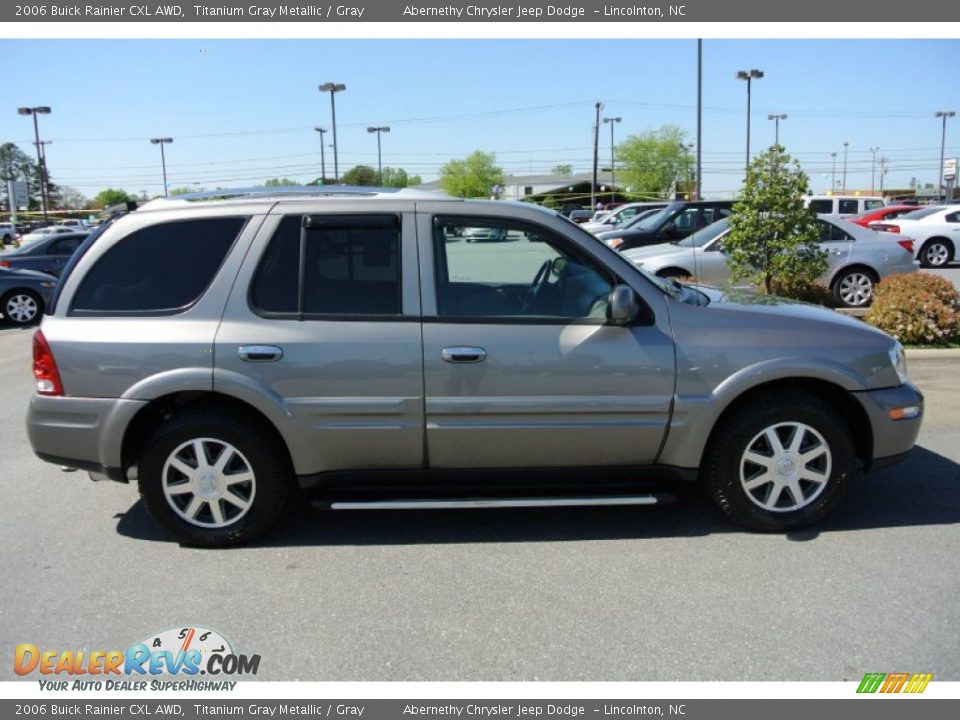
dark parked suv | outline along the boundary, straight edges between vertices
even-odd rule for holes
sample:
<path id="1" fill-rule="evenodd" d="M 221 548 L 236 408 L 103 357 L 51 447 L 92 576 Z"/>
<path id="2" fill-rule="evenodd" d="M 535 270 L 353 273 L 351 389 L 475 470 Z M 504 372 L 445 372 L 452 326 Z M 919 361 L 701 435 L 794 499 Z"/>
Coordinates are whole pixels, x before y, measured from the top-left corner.
<path id="1" fill-rule="evenodd" d="M 312 188 L 214 199 L 199 197 L 149 203 L 88 238 L 69 261 L 34 342 L 35 390 L 27 422 L 31 445 L 40 458 L 125 482 L 136 480 L 148 511 L 179 540 L 195 545 L 227 545 L 254 538 L 272 526 L 297 485 L 326 499 L 334 509 L 653 504 L 660 499 L 649 480 L 700 480 L 732 520 L 751 529 L 782 530 L 816 522 L 836 507 L 855 472 L 894 463 L 914 446 L 923 413 L 922 397 L 907 379 L 903 350 L 895 340 L 857 320 L 809 305 L 680 284 L 649 275 L 555 212 L 522 203 L 459 200 L 417 191 L 369 192 Z M 503 237 L 498 243 L 463 243 L 457 228 Z M 604 481 L 616 470 L 629 484 Z"/>
<path id="2" fill-rule="evenodd" d="M 732 214 L 733 201 L 679 201 L 671 203 L 660 211 L 627 228 L 616 229 L 597 234 L 599 238 L 609 246 L 619 251 L 642 246 L 679 241 L 696 231 Z"/>

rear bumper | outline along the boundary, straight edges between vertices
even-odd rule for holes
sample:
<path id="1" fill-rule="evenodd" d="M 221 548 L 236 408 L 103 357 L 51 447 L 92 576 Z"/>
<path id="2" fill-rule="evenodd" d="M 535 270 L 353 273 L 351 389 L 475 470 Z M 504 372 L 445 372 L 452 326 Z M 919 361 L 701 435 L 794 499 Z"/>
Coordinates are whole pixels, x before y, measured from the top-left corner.
<path id="1" fill-rule="evenodd" d="M 46 461 L 104 473 L 112 479 L 122 480 L 122 444 L 126 429 L 137 412 L 147 404 L 143 401 L 112 399 L 34 396 L 31 400 L 27 417 L 27 432 L 32 449 L 37 456 Z"/>
<path id="2" fill-rule="evenodd" d="M 874 469 L 891 465 L 902 459 L 915 445 L 921 426 L 924 409 L 924 399 L 922 393 L 909 382 L 898 387 L 853 393 L 867 414 L 872 429 L 873 445 L 872 457 L 867 469 Z M 895 420 L 890 418 L 890 412 L 899 408 L 917 407 L 919 411 L 916 417 Z"/>

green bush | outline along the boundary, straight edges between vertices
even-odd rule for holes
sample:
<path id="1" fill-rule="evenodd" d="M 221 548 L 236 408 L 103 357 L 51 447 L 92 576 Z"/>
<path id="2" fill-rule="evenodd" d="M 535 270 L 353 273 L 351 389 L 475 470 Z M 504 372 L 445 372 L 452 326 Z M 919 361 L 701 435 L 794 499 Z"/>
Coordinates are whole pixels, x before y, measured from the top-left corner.
<path id="1" fill-rule="evenodd" d="M 943 344 L 960 339 L 960 294 L 950 282 L 941 277 L 924 273 L 911 273 L 888 276 L 876 286 L 873 304 L 865 318 L 868 323 L 892 335 L 905 344 Z"/>
<path id="2" fill-rule="evenodd" d="M 803 281 L 783 280 L 774 282 L 771 289 L 773 295 L 819 305 L 830 308 L 837 308 L 837 303 L 829 289 L 816 281 Z M 761 286 L 760 291 L 764 291 Z"/>

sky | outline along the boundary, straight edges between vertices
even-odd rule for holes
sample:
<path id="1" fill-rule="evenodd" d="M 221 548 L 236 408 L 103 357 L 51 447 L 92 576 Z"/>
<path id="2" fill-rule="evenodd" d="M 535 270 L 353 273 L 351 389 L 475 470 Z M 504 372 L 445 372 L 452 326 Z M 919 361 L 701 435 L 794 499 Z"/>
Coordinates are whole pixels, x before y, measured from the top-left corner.
<path id="1" fill-rule="evenodd" d="M 140 40 L 1 39 L 0 56 L 16 60 L 18 80 L 2 92 L 6 108 L 0 111 L 0 143 L 12 142 L 35 157 L 32 121 L 16 113 L 19 106 L 51 106 L 52 113 L 38 118 L 52 180 L 92 197 L 108 186 L 151 196 L 162 193 L 160 150 L 149 138 L 172 137 L 174 143 L 165 147 L 169 187 L 246 187 L 280 176 L 307 183 L 320 175 L 320 140 L 314 126 L 330 127 L 330 94 L 318 92 L 317 85 L 332 80 L 348 87 L 335 97 L 340 173 L 359 163 L 377 166 L 377 141 L 366 127 L 388 125 L 392 131 L 382 136 L 383 164 L 432 180 L 444 163 L 478 150 L 495 153 L 498 164 L 510 175 L 548 173 L 555 165 L 570 164 L 577 173 L 591 170 L 595 102 L 603 102 L 602 116 L 623 118 L 615 127 L 615 141 L 671 123 L 686 131 L 688 143 L 696 140 L 697 40 L 665 40 L 433 40 L 228 39 Z M 742 183 L 746 136 L 746 83 L 735 79 L 737 70 L 760 68 L 765 76 L 752 82 L 751 149 L 756 154 L 774 142 L 773 114 L 788 114 L 780 124 L 780 141 L 808 174 L 815 193 L 842 181 L 846 141 L 847 189 L 869 190 L 881 184 L 873 170 L 886 157 L 885 188 L 938 182 L 942 124 L 934 111 L 957 110 L 959 116 L 947 121 L 946 158 L 960 156 L 960 40 L 726 40 L 703 41 L 703 196 L 730 197 Z M 610 165 L 610 125 L 600 127 L 600 165 Z M 326 148 L 327 175 L 332 176 L 332 148 Z"/>

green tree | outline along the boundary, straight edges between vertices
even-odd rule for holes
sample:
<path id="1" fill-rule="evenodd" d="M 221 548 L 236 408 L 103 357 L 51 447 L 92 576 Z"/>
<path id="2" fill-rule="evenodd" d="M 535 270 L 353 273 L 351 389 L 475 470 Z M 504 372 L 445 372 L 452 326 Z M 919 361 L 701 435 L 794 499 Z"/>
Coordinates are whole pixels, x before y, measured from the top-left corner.
<path id="1" fill-rule="evenodd" d="M 573 166 L 569 164 L 558 164 L 552 168 L 551 173 L 559 175 L 573 175 Z"/>
<path id="2" fill-rule="evenodd" d="M 278 187 L 297 186 L 301 183 L 287 178 L 271 178 L 264 182 L 264 187 Z"/>
<path id="3" fill-rule="evenodd" d="M 168 192 L 169 196 L 177 196 L 190 194 L 203 191 L 203 188 L 182 186 L 182 187 L 171 188 Z"/>
<path id="4" fill-rule="evenodd" d="M 125 191 L 118 189 L 108 188 L 97 194 L 93 200 L 94 207 L 98 208 L 102 208 L 126 202 L 133 201 L 137 199 L 134 195 L 130 195 Z"/>
<path id="5" fill-rule="evenodd" d="M 370 187 L 378 185 L 377 171 L 372 167 L 365 165 L 357 165 L 341 175 L 341 184 Z"/>
<path id="6" fill-rule="evenodd" d="M 477 150 L 463 160 L 451 160 L 440 169 L 440 183 L 445 192 L 452 196 L 465 198 L 476 197 L 489 197 L 493 192 L 494 186 L 502 185 L 504 180 L 504 174 L 502 169 L 496 165 L 495 153 L 487 153 Z"/>
<path id="7" fill-rule="evenodd" d="M 28 184 L 28 209 L 37 209 L 41 207 L 39 175 L 37 163 L 13 143 L 4 143 L 0 148 L 0 193 L 4 197 L 3 205 L 4 209 L 9 209 L 9 201 L 7 197 L 7 182 L 11 180 L 26 180 Z"/>
<path id="8" fill-rule="evenodd" d="M 644 197 L 665 197 L 690 175 L 693 158 L 689 148 L 684 144 L 685 134 L 679 127 L 668 125 L 657 130 L 629 136 L 621 143 L 616 146 L 617 180 L 624 186 L 630 187 L 633 194 Z"/>
<path id="9" fill-rule="evenodd" d="M 384 167 L 383 172 L 382 187 L 402 188 L 422 184 L 422 177 L 415 175 L 410 177 L 405 170 L 401 168 L 396 168 Z"/>
<path id="10" fill-rule="evenodd" d="M 811 193 L 808 178 L 798 163 L 785 153 L 782 146 L 774 145 L 750 163 L 742 191 L 730 220 L 731 230 L 723 240 L 724 250 L 729 256 L 733 280 L 746 278 L 769 293 L 806 296 L 816 280 L 827 268 L 827 254 L 819 248 L 820 229 L 814 214 L 804 206 L 803 196 Z"/>

